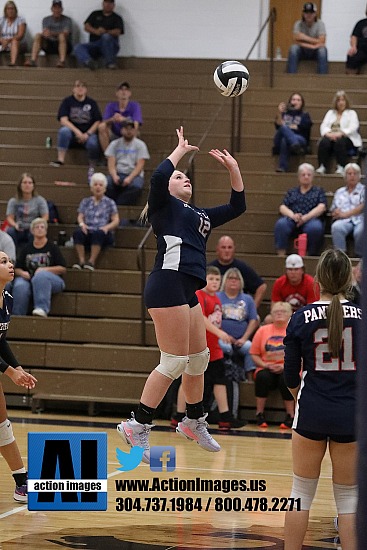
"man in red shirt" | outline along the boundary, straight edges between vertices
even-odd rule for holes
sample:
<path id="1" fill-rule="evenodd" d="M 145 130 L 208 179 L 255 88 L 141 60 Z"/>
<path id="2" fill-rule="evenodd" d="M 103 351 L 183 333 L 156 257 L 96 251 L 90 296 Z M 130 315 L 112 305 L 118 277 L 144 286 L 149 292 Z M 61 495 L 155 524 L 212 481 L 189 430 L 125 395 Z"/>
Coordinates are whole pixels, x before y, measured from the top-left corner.
<path id="1" fill-rule="evenodd" d="M 286 270 L 285 274 L 278 278 L 275 282 L 272 291 L 271 298 L 272 304 L 279 301 L 290 303 L 294 312 L 300 308 L 319 299 L 320 296 L 318 284 L 314 282 L 314 277 L 305 273 L 303 258 L 297 254 L 291 254 L 286 259 L 285 266 Z"/>

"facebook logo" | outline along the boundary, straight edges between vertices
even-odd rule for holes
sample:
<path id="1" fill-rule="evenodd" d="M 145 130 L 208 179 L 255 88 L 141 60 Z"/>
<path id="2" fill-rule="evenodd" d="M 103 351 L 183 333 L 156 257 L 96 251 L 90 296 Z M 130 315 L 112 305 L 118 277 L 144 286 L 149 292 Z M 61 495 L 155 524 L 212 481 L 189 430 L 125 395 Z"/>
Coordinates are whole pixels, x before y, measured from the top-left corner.
<path id="1" fill-rule="evenodd" d="M 150 450 L 150 467 L 151 471 L 156 472 L 160 472 L 164 471 L 171 472 L 175 470 L 176 466 L 176 452 L 174 447 L 170 446 L 153 446 Z"/>

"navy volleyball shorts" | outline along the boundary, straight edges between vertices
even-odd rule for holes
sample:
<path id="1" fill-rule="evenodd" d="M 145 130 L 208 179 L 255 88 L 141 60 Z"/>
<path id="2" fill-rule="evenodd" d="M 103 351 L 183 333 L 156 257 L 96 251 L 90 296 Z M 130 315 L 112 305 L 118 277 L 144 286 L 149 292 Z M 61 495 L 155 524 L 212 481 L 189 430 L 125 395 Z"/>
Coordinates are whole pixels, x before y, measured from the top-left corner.
<path id="1" fill-rule="evenodd" d="M 337 443 L 351 443 L 356 441 L 356 436 L 352 434 L 350 435 L 344 435 L 330 434 L 311 432 L 303 430 L 296 428 L 294 431 L 305 438 L 317 441 L 321 441 L 329 439 Z"/>
<path id="2" fill-rule="evenodd" d="M 144 291 L 144 300 L 147 308 L 157 308 L 170 307 L 188 304 L 191 309 L 199 303 L 195 292 L 199 289 L 203 287 L 203 283 L 201 279 L 175 270 L 162 269 L 162 270 L 152 272 L 149 276 Z"/>

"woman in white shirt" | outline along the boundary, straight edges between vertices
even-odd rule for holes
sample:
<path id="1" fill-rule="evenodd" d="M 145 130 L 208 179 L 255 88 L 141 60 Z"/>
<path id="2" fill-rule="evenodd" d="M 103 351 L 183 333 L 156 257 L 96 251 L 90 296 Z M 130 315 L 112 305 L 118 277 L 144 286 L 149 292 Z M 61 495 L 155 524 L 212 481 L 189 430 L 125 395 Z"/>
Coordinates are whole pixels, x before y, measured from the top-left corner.
<path id="1" fill-rule="evenodd" d="M 10 62 L 8 66 L 15 67 L 18 54 L 21 49 L 25 51 L 25 46 L 22 42 L 26 31 L 26 26 L 25 19 L 18 15 L 18 11 L 14 2 L 10 0 L 4 5 L 4 16 L 0 18 L 0 43 L 1 51 L 10 51 Z"/>
<path id="2" fill-rule="evenodd" d="M 318 154 L 319 168 L 315 171 L 319 174 L 325 174 L 329 167 L 331 157 L 335 155 L 337 163 L 335 174 L 344 175 L 344 166 L 348 163 L 351 150 L 361 148 L 362 140 L 359 131 L 359 120 L 356 111 L 350 108 L 350 101 L 344 91 L 337 91 L 333 100 L 333 108 L 327 112 L 320 126 L 320 131 L 322 138 L 319 143 Z"/>

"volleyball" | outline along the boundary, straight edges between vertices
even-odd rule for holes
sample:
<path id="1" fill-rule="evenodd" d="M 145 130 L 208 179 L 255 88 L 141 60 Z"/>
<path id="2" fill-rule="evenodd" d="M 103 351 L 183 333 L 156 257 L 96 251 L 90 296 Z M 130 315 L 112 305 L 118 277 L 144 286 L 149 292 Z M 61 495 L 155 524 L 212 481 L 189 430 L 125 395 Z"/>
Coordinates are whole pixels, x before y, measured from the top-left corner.
<path id="1" fill-rule="evenodd" d="M 249 77 L 250 77 L 248 69 L 241 63 L 237 61 L 225 61 L 216 68 L 214 72 L 214 82 L 221 94 L 227 97 L 236 97 L 242 94 L 247 89 L 249 82 Z"/>

